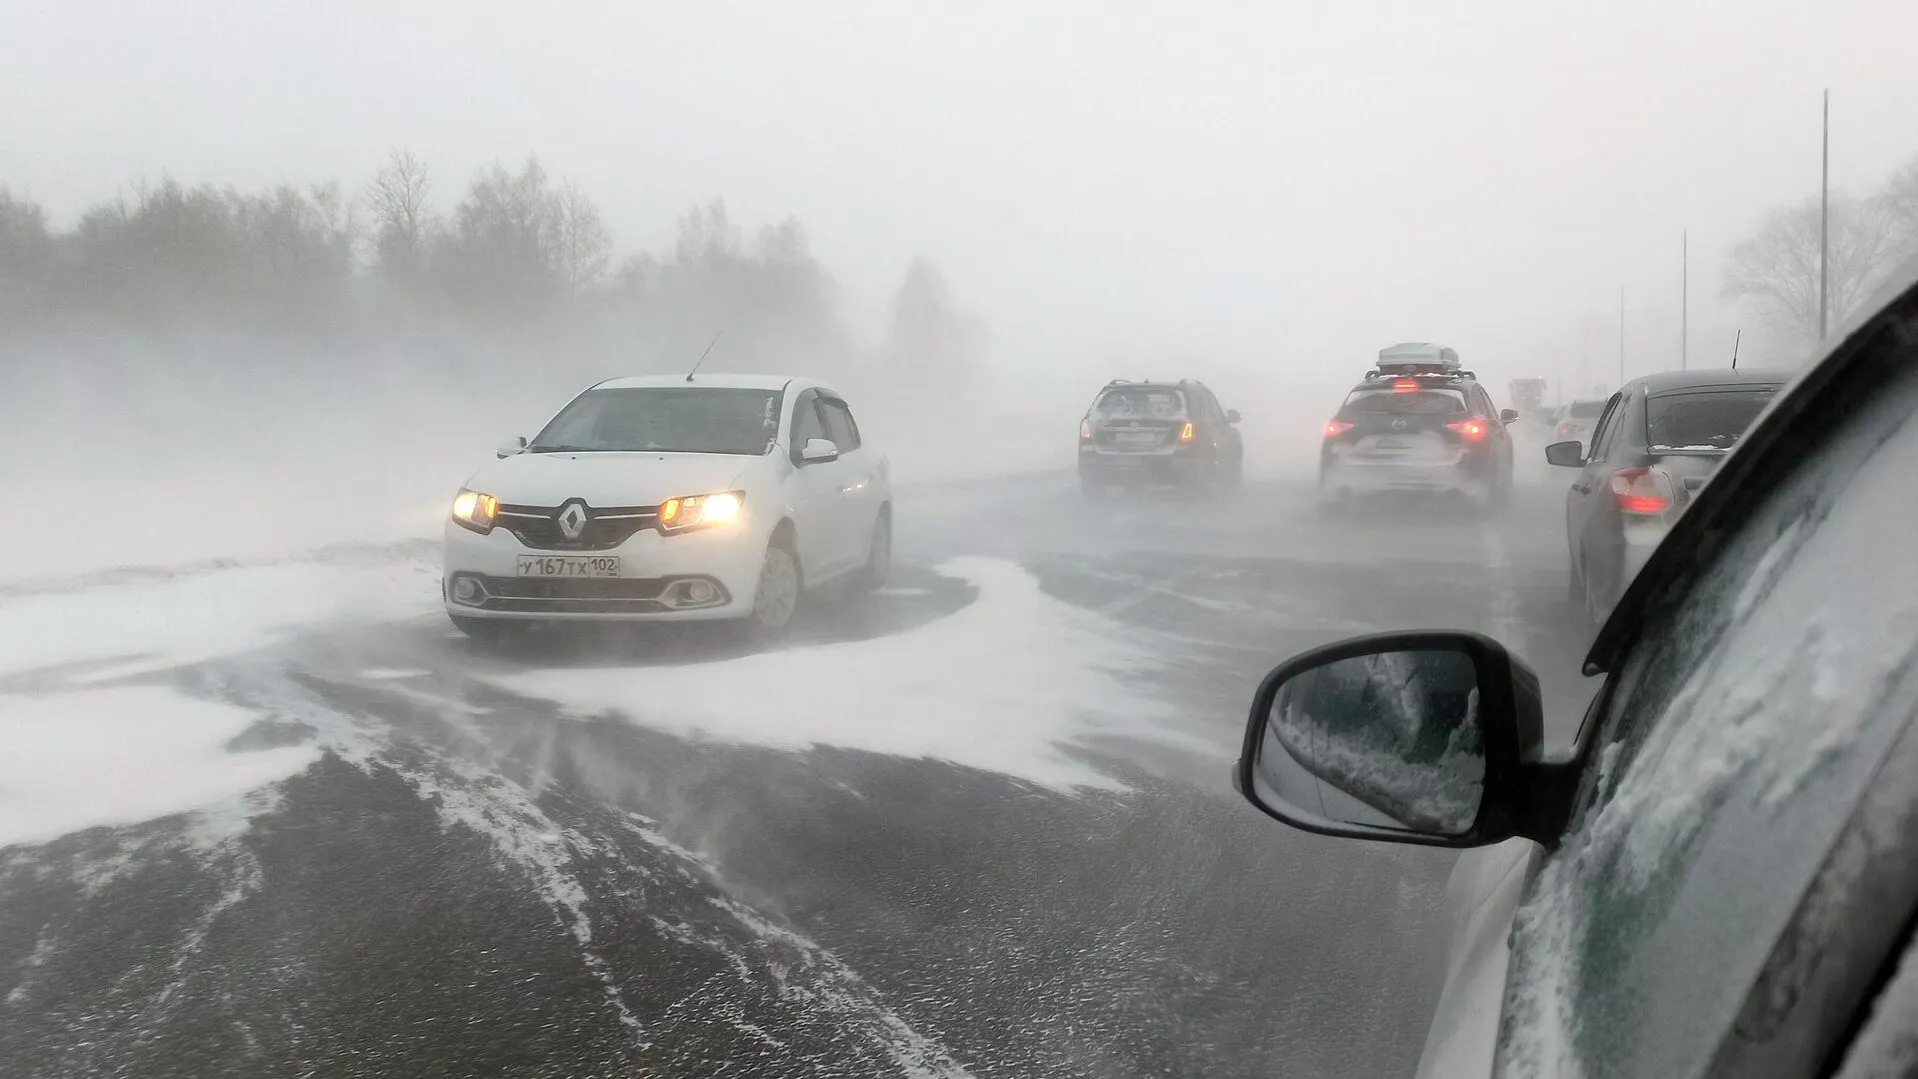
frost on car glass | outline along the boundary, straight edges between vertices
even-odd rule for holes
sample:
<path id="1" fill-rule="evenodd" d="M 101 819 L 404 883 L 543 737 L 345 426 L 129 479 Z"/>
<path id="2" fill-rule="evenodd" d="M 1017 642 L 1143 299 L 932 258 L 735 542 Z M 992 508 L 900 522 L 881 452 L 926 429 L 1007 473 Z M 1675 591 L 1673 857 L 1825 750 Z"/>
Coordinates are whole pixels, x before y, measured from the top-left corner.
<path id="1" fill-rule="evenodd" d="M 1184 397 L 1178 390 L 1133 388 L 1108 390 L 1099 398 L 1094 410 L 1100 417 L 1111 418 L 1138 417 L 1171 418 L 1183 417 L 1185 410 Z"/>
<path id="2" fill-rule="evenodd" d="M 1698 1075 L 1735 1026 L 1743 1037 L 1761 1043 L 1763 1015 L 1740 1017 L 1747 990 L 1793 925 L 1795 954 L 1814 958 L 1836 928 L 1793 921 L 1889 744 L 1909 722 L 1908 710 L 1886 705 L 1900 673 L 1918 662 L 1912 650 L 1918 596 L 1884 582 L 1910 579 L 1910 552 L 1883 537 L 1918 533 L 1918 503 L 1909 497 L 1909 476 L 1918 469 L 1918 376 L 1879 398 L 1772 492 L 1675 610 L 1644 627 L 1643 640 L 1619 672 L 1617 693 L 1595 738 L 1604 768 L 1580 815 L 1536 881 L 1514 924 L 1512 976 L 1506 990 L 1502 1074 L 1580 1077 Z"/>
<path id="3" fill-rule="evenodd" d="M 1774 396 L 1777 387 L 1755 387 L 1748 389 L 1657 395 L 1647 399 L 1647 443 L 1651 448 L 1728 449 L 1743 435 Z"/>
<path id="4" fill-rule="evenodd" d="M 742 388 L 685 386 L 593 389 L 582 395 L 556 416 L 528 447 L 533 452 L 595 451 L 608 452 L 670 452 L 760 455 L 770 452 L 777 439 L 780 391 Z"/>
<path id="5" fill-rule="evenodd" d="M 1466 411 L 1464 396 L 1456 391 L 1444 390 L 1396 391 L 1388 389 L 1368 390 L 1354 391 L 1345 402 L 1341 413 L 1379 413 L 1409 415 L 1448 415 Z"/>

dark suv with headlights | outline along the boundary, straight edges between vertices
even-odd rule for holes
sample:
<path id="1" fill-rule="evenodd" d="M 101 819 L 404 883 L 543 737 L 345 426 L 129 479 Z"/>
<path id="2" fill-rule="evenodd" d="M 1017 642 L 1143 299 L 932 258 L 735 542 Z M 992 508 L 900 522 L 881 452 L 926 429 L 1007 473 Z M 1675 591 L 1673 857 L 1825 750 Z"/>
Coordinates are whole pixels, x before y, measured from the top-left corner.
<path id="1" fill-rule="evenodd" d="M 1081 420 L 1079 440 L 1078 469 L 1083 491 L 1095 497 L 1114 487 L 1171 486 L 1192 491 L 1214 491 L 1236 486 L 1242 475 L 1244 448 L 1238 429 L 1239 412 L 1223 408 L 1211 390 L 1196 380 L 1168 382 L 1118 380 L 1104 386 Z"/>

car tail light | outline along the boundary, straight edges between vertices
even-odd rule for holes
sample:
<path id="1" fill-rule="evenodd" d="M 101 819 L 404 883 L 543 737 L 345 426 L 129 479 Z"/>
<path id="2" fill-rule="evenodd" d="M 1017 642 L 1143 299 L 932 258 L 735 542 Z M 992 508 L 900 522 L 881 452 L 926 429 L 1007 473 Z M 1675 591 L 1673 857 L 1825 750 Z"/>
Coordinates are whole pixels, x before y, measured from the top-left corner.
<path id="1" fill-rule="evenodd" d="M 1674 504 L 1673 489 L 1670 476 L 1661 470 L 1647 467 L 1635 467 L 1615 471 L 1609 482 L 1620 511 L 1629 515 L 1656 516 L 1667 512 Z"/>
<path id="2" fill-rule="evenodd" d="M 1325 426 L 1325 437 L 1330 438 L 1336 437 L 1350 430 L 1354 426 L 1351 422 L 1337 421 L 1330 421 Z"/>
<path id="3" fill-rule="evenodd" d="M 1561 439 L 1570 439 L 1576 436 L 1577 428 L 1572 424 L 1567 422 L 1559 424 L 1558 434 Z"/>
<path id="4" fill-rule="evenodd" d="M 1408 392 L 1420 390 L 1420 385 L 1418 381 L 1413 379 L 1401 379 L 1394 382 L 1393 389 L 1396 392 Z"/>
<path id="5" fill-rule="evenodd" d="M 1483 440 L 1487 434 L 1487 427 L 1483 420 L 1471 419 L 1447 424 L 1448 428 L 1461 434 L 1465 440 L 1475 442 Z"/>
<path id="6" fill-rule="evenodd" d="M 1193 422 L 1186 422 L 1181 429 L 1179 435 L 1179 441 L 1183 443 L 1188 443 L 1193 441 L 1195 437 L 1195 430 Z"/>
<path id="7" fill-rule="evenodd" d="M 1084 420 L 1081 425 L 1080 432 L 1080 441 L 1090 441 L 1094 438 L 1092 425 L 1089 420 Z"/>

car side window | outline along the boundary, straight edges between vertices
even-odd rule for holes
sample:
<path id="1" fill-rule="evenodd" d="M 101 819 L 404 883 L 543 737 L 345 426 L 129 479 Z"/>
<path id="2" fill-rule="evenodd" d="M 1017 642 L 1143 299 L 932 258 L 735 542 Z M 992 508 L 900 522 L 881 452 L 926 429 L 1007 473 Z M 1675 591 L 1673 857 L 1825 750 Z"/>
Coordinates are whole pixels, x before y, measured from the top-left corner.
<path id="1" fill-rule="evenodd" d="M 818 399 L 819 408 L 827 433 L 825 437 L 830 438 L 842 452 L 849 452 L 860 447 L 860 437 L 849 408 L 844 401 L 820 395 Z"/>
<path id="2" fill-rule="evenodd" d="M 808 439 L 829 437 L 819 414 L 817 393 L 809 389 L 802 392 L 795 401 L 792 425 L 791 450 L 795 462 L 799 458 Z"/>
<path id="3" fill-rule="evenodd" d="M 1618 418 L 1623 411 L 1624 395 L 1616 392 L 1607 402 L 1599 418 L 1595 423 L 1587 456 L 1589 461 L 1605 461 L 1610 449 L 1613 433 L 1619 425 Z"/>
<path id="4" fill-rule="evenodd" d="M 1587 787 L 1574 824 L 1541 871 L 1515 921 L 1500 1054 L 1502 1074 L 1612 1076 L 1815 1075 L 1821 1049 L 1812 1033 L 1846 1023 L 1813 988 L 1835 968 L 1873 969 L 1877 956 L 1845 957 L 1842 948 L 1876 923 L 1892 934 L 1904 914 L 1873 918 L 1857 860 L 1893 858 L 1882 834 L 1855 857 L 1834 852 L 1867 795 L 1909 807 L 1918 791 L 1883 792 L 1885 756 L 1918 717 L 1918 638 L 1908 592 L 1885 582 L 1910 579 L 1909 551 L 1881 538 L 1918 532 L 1918 504 L 1908 496 L 1918 462 L 1918 362 L 1846 417 L 1769 488 L 1734 529 L 1669 601 L 1650 608 L 1596 718 Z"/>

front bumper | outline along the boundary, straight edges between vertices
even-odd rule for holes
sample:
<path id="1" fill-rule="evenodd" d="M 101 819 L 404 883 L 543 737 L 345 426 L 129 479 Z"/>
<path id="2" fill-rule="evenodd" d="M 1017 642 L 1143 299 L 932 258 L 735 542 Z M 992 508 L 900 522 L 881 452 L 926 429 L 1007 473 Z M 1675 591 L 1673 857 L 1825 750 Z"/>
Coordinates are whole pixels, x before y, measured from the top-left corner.
<path id="1" fill-rule="evenodd" d="M 442 585 L 443 603 L 450 614 L 471 618 L 606 621 L 716 620 L 747 617 L 751 611 L 770 533 L 744 519 L 736 525 L 667 536 L 646 529 L 610 549 L 598 551 L 551 551 L 528 548 L 503 527 L 482 536 L 449 521 L 445 528 Z M 616 578 L 520 576 L 519 559 L 527 557 L 617 559 L 620 575 Z"/>

